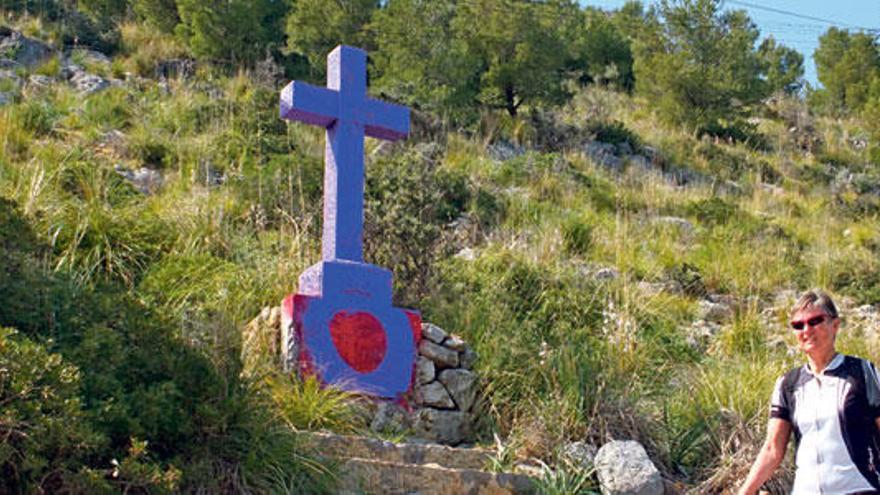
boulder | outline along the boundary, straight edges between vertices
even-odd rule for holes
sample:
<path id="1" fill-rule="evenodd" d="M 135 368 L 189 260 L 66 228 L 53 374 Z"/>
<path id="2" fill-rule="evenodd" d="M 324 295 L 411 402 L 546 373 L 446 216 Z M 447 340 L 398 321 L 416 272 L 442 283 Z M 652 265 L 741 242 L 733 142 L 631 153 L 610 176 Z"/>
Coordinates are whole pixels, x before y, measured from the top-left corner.
<path id="1" fill-rule="evenodd" d="M 460 369 L 449 369 L 441 372 L 438 378 L 449 393 L 459 410 L 466 412 L 470 410 L 474 403 L 476 395 L 477 376 L 471 371 Z"/>
<path id="2" fill-rule="evenodd" d="M 444 347 L 457 351 L 463 351 L 466 349 L 467 345 L 464 340 L 460 337 L 453 334 L 448 337 L 443 343 Z"/>
<path id="3" fill-rule="evenodd" d="M 488 153 L 491 158 L 498 161 L 506 161 L 521 155 L 525 154 L 525 149 L 520 146 L 515 145 L 506 141 L 500 141 L 495 143 L 494 143 L 488 147 Z"/>
<path id="4" fill-rule="evenodd" d="M 723 323 L 732 319 L 734 312 L 731 306 L 723 303 L 706 300 L 701 300 L 699 303 L 698 315 L 700 319 L 716 323 Z"/>
<path id="5" fill-rule="evenodd" d="M 601 447 L 596 455 L 594 462 L 601 489 L 602 495 L 664 495 L 664 485 L 662 477 L 657 469 L 648 456 L 642 445 L 634 441 L 612 441 Z"/>
<path id="6" fill-rule="evenodd" d="M 424 406 L 428 406 L 443 409 L 453 409 L 455 405 L 449 393 L 444 386 L 439 382 L 435 381 L 423 385 L 416 390 L 416 403 Z"/>
<path id="7" fill-rule="evenodd" d="M 52 49 L 44 43 L 34 39 L 24 36 L 21 32 L 15 31 L 11 31 L 0 39 L 0 53 L 5 54 L 7 58 L 16 64 L 27 67 L 31 67 L 39 64 L 46 60 L 52 53 Z"/>
<path id="8" fill-rule="evenodd" d="M 432 342 L 438 344 L 442 344 L 448 335 L 446 331 L 437 326 L 430 323 L 424 323 L 422 326 L 422 336 Z"/>
<path id="9" fill-rule="evenodd" d="M 460 367 L 463 369 L 472 369 L 478 358 L 478 354 L 469 346 L 460 354 Z"/>
<path id="10" fill-rule="evenodd" d="M 383 401 L 378 404 L 374 415 L 370 424 L 370 430 L 379 433 L 400 433 L 406 430 L 411 426 L 408 415 L 401 405 L 394 402 Z"/>
<path id="11" fill-rule="evenodd" d="M 440 443 L 454 446 L 459 444 L 470 436 L 470 423 L 465 412 L 424 408 L 418 411 L 415 418 L 413 428 L 418 437 Z"/>
<path id="12" fill-rule="evenodd" d="M 436 374 L 435 367 L 433 361 L 422 356 L 419 356 L 416 362 L 416 385 L 421 385 L 434 381 Z"/>
<path id="13" fill-rule="evenodd" d="M 583 151 L 594 163 L 598 165 L 616 172 L 621 172 L 623 162 L 621 158 L 616 155 L 617 147 L 613 144 L 606 143 L 595 141 L 588 141 L 583 146 Z"/>
<path id="14" fill-rule="evenodd" d="M 428 340 L 423 340 L 419 346 L 419 353 L 434 362 L 435 366 L 442 369 L 447 368 L 454 368 L 459 366 L 460 362 L 458 353 Z"/>
<path id="15" fill-rule="evenodd" d="M 14 102 L 15 96 L 13 93 L 5 92 L 0 92 L 0 107 L 10 104 Z"/>
<path id="16" fill-rule="evenodd" d="M 28 81 L 28 85 L 32 87 L 39 88 L 46 88 L 51 86 L 55 81 L 55 79 L 49 76 L 38 74 L 34 74 L 29 76 Z"/>
<path id="17" fill-rule="evenodd" d="M 115 169 L 116 173 L 128 180 L 137 189 L 141 192 L 148 195 L 154 193 L 160 189 L 165 181 L 160 171 L 142 167 L 137 170 L 131 170 L 116 164 Z"/>
<path id="18" fill-rule="evenodd" d="M 593 278 L 598 281 L 602 282 L 615 280 L 615 279 L 619 278 L 619 273 L 617 269 L 612 267 L 606 267 L 598 270 L 593 274 Z"/>
<path id="19" fill-rule="evenodd" d="M 581 469 L 592 469 L 598 450 L 596 446 L 583 441 L 567 442 L 562 448 L 560 452 L 561 459 L 568 463 Z"/>
<path id="20" fill-rule="evenodd" d="M 82 72 L 73 76 L 70 80 L 76 90 L 85 95 L 89 95 L 107 88 L 111 85 L 109 81 L 99 76 Z"/>

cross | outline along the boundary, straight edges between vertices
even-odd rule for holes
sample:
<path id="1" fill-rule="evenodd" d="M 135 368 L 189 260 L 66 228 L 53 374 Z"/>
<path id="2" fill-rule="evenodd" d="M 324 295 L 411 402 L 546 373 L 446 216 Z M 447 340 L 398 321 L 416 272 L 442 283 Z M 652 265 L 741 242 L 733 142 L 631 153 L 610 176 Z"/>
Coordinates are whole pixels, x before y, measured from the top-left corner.
<path id="1" fill-rule="evenodd" d="M 280 113 L 282 118 L 326 128 L 322 253 L 323 260 L 363 261 L 363 248 L 364 136 L 394 141 L 405 138 L 409 131 L 409 108 L 369 98 L 366 93 L 366 51 L 340 44 L 328 55 L 327 74 L 327 89 L 296 81 L 287 85 L 281 94 Z"/>

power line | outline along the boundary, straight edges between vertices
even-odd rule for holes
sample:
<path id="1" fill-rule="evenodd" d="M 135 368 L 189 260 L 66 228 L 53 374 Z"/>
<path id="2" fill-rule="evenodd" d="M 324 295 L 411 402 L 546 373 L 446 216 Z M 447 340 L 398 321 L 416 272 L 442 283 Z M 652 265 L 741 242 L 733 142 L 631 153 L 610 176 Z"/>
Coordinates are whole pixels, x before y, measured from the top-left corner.
<path id="1" fill-rule="evenodd" d="M 723 0 L 724 2 L 747 7 L 759 10 L 763 10 L 806 20 L 810 20 L 832 25 L 844 26 L 866 31 L 877 31 L 877 28 L 868 28 L 837 21 L 812 16 L 770 7 L 763 6 L 740 0 Z"/>

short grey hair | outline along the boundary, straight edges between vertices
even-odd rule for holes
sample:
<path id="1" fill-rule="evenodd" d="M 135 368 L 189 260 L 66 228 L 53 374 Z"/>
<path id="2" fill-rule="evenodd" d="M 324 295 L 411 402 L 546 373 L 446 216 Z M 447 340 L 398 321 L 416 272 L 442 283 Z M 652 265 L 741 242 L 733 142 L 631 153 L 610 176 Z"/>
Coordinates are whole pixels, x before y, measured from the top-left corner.
<path id="1" fill-rule="evenodd" d="M 828 315 L 833 318 L 838 318 L 838 312 L 835 304 L 831 296 L 821 289 L 812 289 L 803 293 L 792 309 L 792 315 L 809 308 L 817 308 L 821 309 Z"/>

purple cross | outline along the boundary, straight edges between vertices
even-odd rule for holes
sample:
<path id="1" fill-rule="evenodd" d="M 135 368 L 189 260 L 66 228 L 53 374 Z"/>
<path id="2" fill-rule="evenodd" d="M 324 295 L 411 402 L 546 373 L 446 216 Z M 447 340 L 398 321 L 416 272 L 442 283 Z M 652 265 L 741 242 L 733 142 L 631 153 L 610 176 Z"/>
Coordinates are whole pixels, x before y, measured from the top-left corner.
<path id="1" fill-rule="evenodd" d="M 366 93 L 366 51 L 342 45 L 335 48 L 328 56 L 327 77 L 327 88 L 318 87 L 293 80 L 281 93 L 280 117 L 326 128 L 324 191 L 324 217 L 322 247 L 322 260 L 345 260 L 359 262 L 363 261 L 362 248 L 363 241 L 364 135 L 392 141 L 405 138 L 409 131 L 409 108 L 369 98 Z"/>

